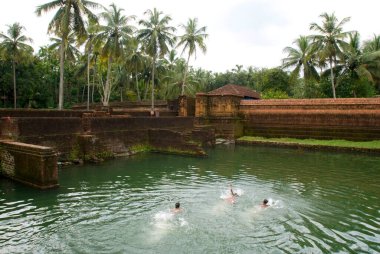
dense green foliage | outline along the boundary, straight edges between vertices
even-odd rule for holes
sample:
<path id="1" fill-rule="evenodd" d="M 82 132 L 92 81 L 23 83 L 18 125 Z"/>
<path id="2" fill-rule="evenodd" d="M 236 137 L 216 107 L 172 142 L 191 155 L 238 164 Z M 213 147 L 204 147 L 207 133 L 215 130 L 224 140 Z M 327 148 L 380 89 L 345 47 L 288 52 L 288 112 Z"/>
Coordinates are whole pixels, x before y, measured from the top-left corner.
<path id="1" fill-rule="evenodd" d="M 173 99 L 182 94 L 193 96 L 198 92 L 207 92 L 227 84 L 243 85 L 262 93 L 262 98 L 316 98 L 339 97 L 371 97 L 380 93 L 380 36 L 375 35 L 372 40 L 361 42 L 358 32 L 345 32 L 343 27 L 349 18 L 339 21 L 334 14 L 321 14 L 322 24 L 314 23 L 309 26 L 314 35 L 300 37 L 294 41 L 294 47 L 287 47 L 283 50 L 286 55 L 282 62 L 282 66 L 271 68 L 257 68 L 249 66 L 236 65 L 233 69 L 218 73 L 189 66 L 189 59 L 196 54 L 197 48 L 205 54 L 207 41 L 206 27 L 199 26 L 197 18 L 189 19 L 187 23 L 181 25 L 177 35 L 171 17 L 155 9 L 146 11 L 143 19 L 125 15 L 125 11 L 113 4 L 108 9 L 104 8 L 97 18 L 89 9 L 100 5 L 86 0 L 70 1 L 74 10 L 78 4 L 84 8 L 72 13 L 62 13 L 66 9 L 55 1 L 37 7 L 37 15 L 57 8 L 57 14 L 49 25 L 48 31 L 56 36 L 51 38 L 51 44 L 40 48 L 36 53 L 29 47 L 19 48 L 13 51 L 6 47 L 8 40 L 3 36 L 0 41 L 0 107 L 20 107 L 43 108 L 54 108 L 59 106 L 59 102 L 64 102 L 63 107 L 67 108 L 76 103 L 100 102 L 107 106 L 109 101 L 138 100 L 151 100 L 154 108 L 154 99 Z M 67 15 L 79 16 L 84 19 L 68 19 L 80 23 L 77 25 L 63 22 Z M 28 41 L 28 37 L 20 34 L 23 43 Z M 60 100 L 60 89 L 64 97 Z M 17 76 L 17 96 L 15 82 Z"/>

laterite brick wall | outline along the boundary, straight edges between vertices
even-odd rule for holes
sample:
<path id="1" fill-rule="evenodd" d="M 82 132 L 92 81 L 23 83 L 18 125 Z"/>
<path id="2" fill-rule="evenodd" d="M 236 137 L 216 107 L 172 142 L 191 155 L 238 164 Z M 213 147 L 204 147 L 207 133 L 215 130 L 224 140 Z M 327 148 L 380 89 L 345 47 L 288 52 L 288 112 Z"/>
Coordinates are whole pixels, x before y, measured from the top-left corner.
<path id="1" fill-rule="evenodd" d="M 285 137 L 308 138 L 331 139 L 364 140 L 371 140 L 380 139 L 380 98 L 352 98 L 348 99 L 315 99 L 307 100 L 303 99 L 299 100 L 292 99 L 282 100 L 271 100 L 241 101 L 239 110 L 239 114 L 243 120 L 244 130 L 244 135 L 272 137 Z"/>

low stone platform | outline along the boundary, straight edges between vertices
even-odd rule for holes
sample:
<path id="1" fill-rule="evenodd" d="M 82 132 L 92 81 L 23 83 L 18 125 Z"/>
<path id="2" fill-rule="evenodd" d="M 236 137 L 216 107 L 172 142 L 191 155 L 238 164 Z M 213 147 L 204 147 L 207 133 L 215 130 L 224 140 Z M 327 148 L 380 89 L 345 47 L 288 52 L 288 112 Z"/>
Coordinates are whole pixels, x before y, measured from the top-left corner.
<path id="1" fill-rule="evenodd" d="M 0 140 L 0 173 L 4 176 L 25 184 L 41 189 L 45 189 L 58 187 L 58 177 L 57 158 L 57 154 L 55 150 L 49 147 L 40 146 L 5 140 Z"/>

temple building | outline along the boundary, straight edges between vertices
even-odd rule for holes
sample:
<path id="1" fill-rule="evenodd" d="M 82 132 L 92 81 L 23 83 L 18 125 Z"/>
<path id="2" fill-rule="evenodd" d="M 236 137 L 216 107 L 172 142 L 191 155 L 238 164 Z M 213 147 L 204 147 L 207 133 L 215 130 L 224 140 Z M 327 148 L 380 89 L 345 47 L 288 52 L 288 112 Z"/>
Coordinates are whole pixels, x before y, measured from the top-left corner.
<path id="1" fill-rule="evenodd" d="M 195 117 L 236 117 L 238 113 L 241 100 L 256 100 L 260 99 L 260 94 L 255 91 L 243 86 L 229 84 L 207 93 L 196 93 L 195 112 Z"/>

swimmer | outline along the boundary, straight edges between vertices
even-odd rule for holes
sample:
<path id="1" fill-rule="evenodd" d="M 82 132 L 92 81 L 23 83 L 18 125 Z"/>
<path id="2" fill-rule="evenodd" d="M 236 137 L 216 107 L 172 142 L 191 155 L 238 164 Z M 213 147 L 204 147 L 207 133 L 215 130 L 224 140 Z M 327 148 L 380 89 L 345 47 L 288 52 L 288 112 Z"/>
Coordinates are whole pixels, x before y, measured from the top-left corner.
<path id="1" fill-rule="evenodd" d="M 171 209 L 171 212 L 176 214 L 177 213 L 178 213 L 182 212 L 182 208 L 180 208 L 180 203 L 178 202 L 176 203 L 175 204 L 175 208 Z"/>
<path id="2" fill-rule="evenodd" d="M 236 200 L 235 196 L 230 196 L 225 199 L 225 200 L 230 203 L 233 204 L 237 201 Z"/>
<path id="3" fill-rule="evenodd" d="M 232 188 L 232 187 L 231 183 L 229 186 L 230 188 L 230 192 L 232 196 L 232 197 L 236 197 L 239 196 L 238 193 L 234 192 Z"/>
<path id="4" fill-rule="evenodd" d="M 261 205 L 261 208 L 265 208 L 269 207 L 268 200 L 266 199 L 264 199 Z"/>

